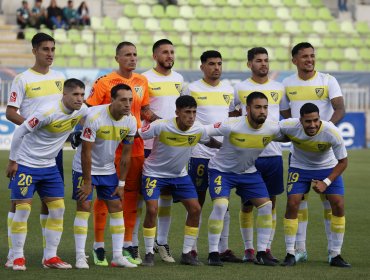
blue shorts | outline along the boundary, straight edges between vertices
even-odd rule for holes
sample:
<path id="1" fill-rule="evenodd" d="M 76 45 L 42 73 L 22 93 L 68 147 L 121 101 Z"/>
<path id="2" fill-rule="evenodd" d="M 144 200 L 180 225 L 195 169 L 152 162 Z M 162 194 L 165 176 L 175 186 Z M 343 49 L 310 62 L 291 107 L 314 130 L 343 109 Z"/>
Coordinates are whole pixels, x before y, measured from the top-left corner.
<path id="1" fill-rule="evenodd" d="M 270 157 L 262 157 L 258 158 L 255 162 L 255 166 L 260 173 L 265 183 L 270 197 L 278 195 L 284 192 L 283 166 L 283 161 L 282 156 L 272 156 Z"/>
<path id="2" fill-rule="evenodd" d="M 161 188 L 168 187 L 171 189 L 173 200 L 177 201 L 187 199 L 198 199 L 197 193 L 189 175 L 181 177 L 175 178 L 164 178 L 150 177 L 143 175 L 142 180 L 142 185 L 141 189 L 145 201 L 150 200 L 157 200 L 159 197 Z"/>
<path id="3" fill-rule="evenodd" d="M 64 183 L 64 177 L 63 160 L 63 149 L 61 149 L 58 154 L 56 158 L 55 157 L 57 167 L 60 173 L 61 177 Z"/>
<path id="4" fill-rule="evenodd" d="M 269 196 L 266 186 L 261 176 L 260 172 L 241 174 L 229 173 L 221 172 L 215 169 L 209 169 L 209 180 L 210 184 L 209 189 L 210 195 L 212 200 L 222 197 L 230 197 L 230 193 L 232 188 L 236 187 L 236 194 L 240 196 L 243 203 L 247 202 L 248 200 L 256 198 L 268 198 Z"/>
<path id="5" fill-rule="evenodd" d="M 36 190 L 40 197 L 41 198 L 49 197 L 54 198 L 64 198 L 64 183 L 56 165 L 51 167 L 41 168 L 33 168 L 18 164 L 18 169 L 14 178 L 10 181 L 9 186 L 11 190 L 11 200 L 18 200 L 31 199 Z"/>
<path id="6" fill-rule="evenodd" d="M 201 158 L 195 158 L 191 157 L 189 161 L 188 166 L 188 170 L 189 176 L 190 176 L 197 191 L 207 191 L 209 185 L 208 178 L 208 167 L 209 159 Z"/>
<path id="7" fill-rule="evenodd" d="M 305 170 L 292 167 L 289 167 L 288 173 L 287 188 L 287 195 L 296 194 L 304 194 L 309 192 L 311 187 L 311 182 L 313 179 L 318 180 L 322 180 L 328 177 L 332 173 L 333 168 L 317 170 Z M 331 194 L 344 195 L 344 185 L 342 176 L 338 176 L 336 180 L 334 180 L 330 186 L 326 190 L 323 194 Z"/>
<path id="8" fill-rule="evenodd" d="M 144 157 L 147 158 L 148 158 L 151 153 L 151 149 L 144 149 Z"/>
<path id="9" fill-rule="evenodd" d="M 101 200 L 116 200 L 121 198 L 117 195 L 112 196 L 115 190 L 118 185 L 118 178 L 116 173 L 111 175 L 92 175 L 92 185 L 96 188 L 97 197 Z M 73 188 L 72 199 L 78 200 L 77 193 L 83 182 L 82 173 L 72 170 L 72 176 Z M 86 200 L 91 201 L 93 197 L 93 193 L 92 191 Z"/>

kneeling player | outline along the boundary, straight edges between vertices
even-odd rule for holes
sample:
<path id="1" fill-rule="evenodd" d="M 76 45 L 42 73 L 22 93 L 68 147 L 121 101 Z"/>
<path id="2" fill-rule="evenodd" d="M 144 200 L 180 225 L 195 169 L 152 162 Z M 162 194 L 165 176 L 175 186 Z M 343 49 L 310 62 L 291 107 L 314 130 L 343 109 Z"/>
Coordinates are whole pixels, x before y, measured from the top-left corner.
<path id="1" fill-rule="evenodd" d="M 205 143 L 209 142 L 209 138 L 206 133 L 205 129 L 200 123 L 195 121 L 197 104 L 194 98 L 190 96 L 181 96 L 176 101 L 176 118 L 164 120 L 158 120 L 139 130 L 139 134 L 144 140 L 154 138 L 153 148 L 150 155 L 144 163 L 142 185 L 142 193 L 146 202 L 146 214 L 143 226 L 143 232 L 145 244 L 146 254 L 142 265 L 149 266 L 154 266 L 154 256 L 153 249 L 156 229 L 155 225 L 158 209 L 158 200 L 160 193 L 160 189 L 164 187 L 170 187 L 175 200 L 180 200 L 184 205 L 188 213 L 185 228 L 185 235 L 182 254 L 180 263 L 188 265 L 201 265 L 202 263 L 190 253 L 196 240 L 198 231 L 199 219 L 201 208 L 198 201 L 198 197 L 194 186 L 186 170 L 186 164 L 189 160 L 192 148 L 199 142 Z"/>
<path id="2" fill-rule="evenodd" d="M 74 225 L 74 231 L 76 251 L 76 268 L 87 269 L 89 268 L 85 254 L 85 246 L 88 229 L 88 219 L 90 214 L 93 185 L 96 189 L 98 198 L 106 203 L 110 217 L 110 230 L 112 237 L 113 258 L 111 262 L 111 266 L 130 267 L 137 267 L 137 265 L 131 263 L 122 255 L 122 251 L 124 235 L 124 227 L 122 205 L 120 199 L 122 199 L 125 184 L 125 180 L 130 163 L 132 145 L 136 131 L 136 120 L 130 113 L 132 101 L 132 92 L 130 87 L 124 84 L 118 84 L 111 89 L 111 104 L 93 107 L 86 120 L 81 137 L 83 143 L 79 147 L 73 161 L 73 199 L 77 200 L 77 210 Z M 114 164 L 114 160 L 115 152 L 120 142 L 124 142 L 122 153 L 120 178 L 118 180 Z M 107 266 L 108 264 L 105 258 L 99 265 Z"/>
<path id="3" fill-rule="evenodd" d="M 292 266 L 296 264 L 295 253 L 296 234 L 298 229 L 298 215 L 299 205 L 303 196 L 309 192 L 311 186 L 317 193 L 325 195 L 329 201 L 332 209 L 331 222 L 331 241 L 328 245 L 329 251 L 329 261 L 331 266 L 344 267 L 351 267 L 348 263 L 343 260 L 340 254 L 344 236 L 345 227 L 344 204 L 344 187 L 341 175 L 347 166 L 347 154 L 343 140 L 337 128 L 332 123 L 320 120 L 319 111 L 318 107 L 312 103 L 305 103 L 300 110 L 300 119 L 288 119 L 280 122 L 281 132 L 287 136 L 292 142 L 293 146 L 288 174 L 287 191 L 288 198 L 284 222 L 285 240 L 287 254 L 282 266 Z"/>
<path id="4" fill-rule="evenodd" d="M 71 265 L 61 260 L 57 255 L 57 250 L 63 230 L 64 200 L 64 184 L 55 162 L 55 158 L 62 148 L 69 135 L 76 125 L 87 113 L 87 107 L 81 108 L 83 104 L 85 85 L 77 79 L 68 79 L 64 84 L 63 97 L 31 114 L 28 119 L 19 126 L 15 132 L 13 137 L 7 170 L 7 176 L 11 178 L 10 186 L 11 190 L 11 199 L 16 203 L 16 211 L 11 226 L 11 235 L 14 257 L 13 270 L 26 270 L 24 248 L 27 232 L 27 224 L 34 192 L 37 191 L 42 201 L 46 203 L 49 212 L 45 227 L 45 239 L 46 243 L 42 263 L 45 268 L 70 269 Z"/>

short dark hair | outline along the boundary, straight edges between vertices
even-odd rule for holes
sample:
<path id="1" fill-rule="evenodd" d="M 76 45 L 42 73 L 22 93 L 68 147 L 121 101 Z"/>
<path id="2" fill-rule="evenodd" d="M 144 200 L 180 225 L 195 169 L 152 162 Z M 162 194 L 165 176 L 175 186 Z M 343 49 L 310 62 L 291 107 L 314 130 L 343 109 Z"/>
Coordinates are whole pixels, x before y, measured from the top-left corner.
<path id="1" fill-rule="evenodd" d="M 116 50 L 116 56 L 122 48 L 126 46 L 132 46 L 136 48 L 136 47 L 133 43 L 126 41 L 122 41 L 124 42 L 121 42 L 117 45 Z"/>
<path id="2" fill-rule="evenodd" d="M 316 112 L 319 114 L 319 109 L 315 104 L 311 103 L 305 103 L 300 109 L 300 116 L 302 117 L 306 114 L 308 114 Z"/>
<path id="3" fill-rule="evenodd" d="M 311 48 L 314 49 L 314 48 L 310 43 L 306 42 L 303 42 L 299 43 L 293 47 L 291 53 L 293 58 L 301 49 Z"/>
<path id="4" fill-rule="evenodd" d="M 78 87 L 84 89 L 85 89 L 85 84 L 80 80 L 75 78 L 71 78 L 66 80 L 65 79 L 64 85 L 64 89 L 68 88 L 69 89 L 74 89 Z"/>
<path id="5" fill-rule="evenodd" d="M 265 48 L 261 47 L 255 47 L 249 50 L 248 51 L 247 55 L 248 61 L 252 61 L 256 55 L 260 54 L 264 54 L 268 55 L 268 51 Z"/>
<path id="6" fill-rule="evenodd" d="M 184 95 L 179 97 L 176 99 L 176 109 L 180 109 L 188 107 L 195 107 L 196 109 L 197 105 L 196 100 L 195 101 L 194 97 L 188 95 Z"/>
<path id="7" fill-rule="evenodd" d="M 31 41 L 33 49 L 34 48 L 38 48 L 42 42 L 48 41 L 52 41 L 55 45 L 55 41 L 53 37 L 45 33 L 44 33 L 41 32 L 34 35 Z"/>
<path id="8" fill-rule="evenodd" d="M 154 53 L 156 49 L 163 45 L 173 45 L 173 44 L 170 40 L 166 39 L 161 39 L 157 41 L 153 44 L 152 51 Z"/>
<path id="9" fill-rule="evenodd" d="M 117 94 L 119 90 L 127 90 L 132 92 L 132 91 L 131 87 L 126 84 L 121 83 L 123 84 L 118 84 L 114 86 L 111 90 L 111 98 L 115 99 L 117 96 Z"/>
<path id="10" fill-rule="evenodd" d="M 201 63 L 205 63 L 209 58 L 221 58 L 222 61 L 222 58 L 221 53 L 215 50 L 209 50 L 204 52 L 203 53 L 200 57 Z"/>
<path id="11" fill-rule="evenodd" d="M 250 106 L 253 101 L 253 100 L 258 99 L 266 99 L 268 102 L 268 99 L 265 94 L 264 94 L 261 92 L 255 91 L 251 93 L 247 96 L 246 102 L 247 106 Z"/>

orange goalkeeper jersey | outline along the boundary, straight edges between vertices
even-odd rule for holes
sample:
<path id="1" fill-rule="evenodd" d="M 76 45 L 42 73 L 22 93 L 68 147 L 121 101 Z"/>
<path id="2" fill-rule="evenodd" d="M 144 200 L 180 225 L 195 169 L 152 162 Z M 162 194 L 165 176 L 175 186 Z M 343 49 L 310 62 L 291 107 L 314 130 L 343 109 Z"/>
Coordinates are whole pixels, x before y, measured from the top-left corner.
<path id="1" fill-rule="evenodd" d="M 103 76 L 96 80 L 91 90 L 90 95 L 85 102 L 89 105 L 92 106 L 111 103 L 111 96 L 110 92 L 113 87 L 118 84 L 125 84 L 131 87 L 133 94 L 133 100 L 131 109 L 131 113 L 136 117 L 138 129 L 141 127 L 141 118 L 140 113 L 143 106 L 149 105 L 149 99 L 148 82 L 146 78 L 142 75 L 135 73 L 132 74 L 131 78 L 127 79 L 121 76 L 116 72 L 112 72 L 108 74 Z M 144 144 L 142 139 L 139 137 L 135 138 L 133 147 L 132 152 L 132 157 L 140 156 L 144 156 Z"/>

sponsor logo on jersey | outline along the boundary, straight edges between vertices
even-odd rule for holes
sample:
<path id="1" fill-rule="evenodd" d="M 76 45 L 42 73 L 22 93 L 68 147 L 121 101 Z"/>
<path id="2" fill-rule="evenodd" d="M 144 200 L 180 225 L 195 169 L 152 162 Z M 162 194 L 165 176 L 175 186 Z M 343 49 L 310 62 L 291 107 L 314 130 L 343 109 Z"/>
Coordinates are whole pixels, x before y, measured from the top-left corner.
<path id="1" fill-rule="evenodd" d="M 269 137 L 263 137 L 262 141 L 264 146 L 266 146 L 271 142 L 271 138 Z"/>
<path id="2" fill-rule="evenodd" d="M 28 121 L 29 126 L 32 128 L 36 127 L 38 125 L 39 121 L 35 116 L 33 119 L 32 117 L 32 119 Z"/>
<path id="3" fill-rule="evenodd" d="M 315 91 L 316 95 L 320 98 L 323 96 L 324 92 L 324 88 L 316 88 Z"/>
<path id="4" fill-rule="evenodd" d="M 234 139 L 240 142 L 245 142 L 246 139 L 242 138 L 237 138 L 235 137 Z"/>
<path id="5" fill-rule="evenodd" d="M 277 92 L 271 92 L 270 94 L 272 98 L 276 103 L 277 99 L 278 101 L 279 95 Z"/>
<path id="6" fill-rule="evenodd" d="M 63 83 L 60 81 L 55 81 L 55 83 L 57 87 L 61 92 L 63 88 Z"/>
<path id="7" fill-rule="evenodd" d="M 41 87 L 36 87 L 38 88 L 32 88 L 32 92 L 33 91 L 41 90 Z"/>
<path id="8" fill-rule="evenodd" d="M 288 94 L 292 95 L 296 95 L 297 93 L 297 91 L 292 91 L 294 92 L 288 92 Z"/>
<path id="9" fill-rule="evenodd" d="M 219 128 L 221 126 L 222 122 L 218 122 L 214 124 L 214 128 Z"/>
<path id="10" fill-rule="evenodd" d="M 85 128 L 84 132 L 83 133 L 83 137 L 89 139 L 91 138 L 92 132 L 90 128 Z"/>
<path id="11" fill-rule="evenodd" d="M 137 85 L 135 86 L 134 87 L 135 91 L 140 97 L 141 98 L 143 94 L 143 90 L 142 86 Z"/>
<path id="12" fill-rule="evenodd" d="M 188 136 L 188 142 L 190 145 L 193 144 L 196 139 L 196 136 Z"/>
<path id="13" fill-rule="evenodd" d="M 329 147 L 329 145 L 325 144 L 318 144 L 317 146 L 319 151 L 324 151 L 328 149 Z"/>
<path id="14" fill-rule="evenodd" d="M 17 97 L 17 93 L 16 92 L 12 92 L 10 95 L 10 102 L 16 102 Z"/>
<path id="15" fill-rule="evenodd" d="M 226 103 L 229 105 L 230 101 L 230 95 L 228 95 L 224 94 L 223 97 Z"/>
<path id="16" fill-rule="evenodd" d="M 197 99 L 202 100 L 207 100 L 207 97 L 205 96 L 201 97 L 197 97 Z"/>
<path id="17" fill-rule="evenodd" d="M 94 94 L 94 88 L 91 88 L 89 97 L 92 97 Z"/>
<path id="18" fill-rule="evenodd" d="M 156 88 L 152 88 L 150 89 L 154 91 L 155 90 L 161 90 L 161 87 L 154 87 Z"/>
<path id="19" fill-rule="evenodd" d="M 150 128 L 150 124 L 148 124 L 146 125 L 140 129 L 142 130 L 140 131 L 144 132 L 148 131 Z"/>
<path id="20" fill-rule="evenodd" d="M 179 84 L 175 83 L 175 86 L 178 92 L 181 93 L 181 84 Z"/>
<path id="21" fill-rule="evenodd" d="M 27 195 L 28 191 L 28 187 L 20 187 L 20 191 L 22 196 L 25 197 Z"/>
<path id="22" fill-rule="evenodd" d="M 104 134 L 109 134 L 111 132 L 108 130 L 102 130 L 101 133 Z"/>

